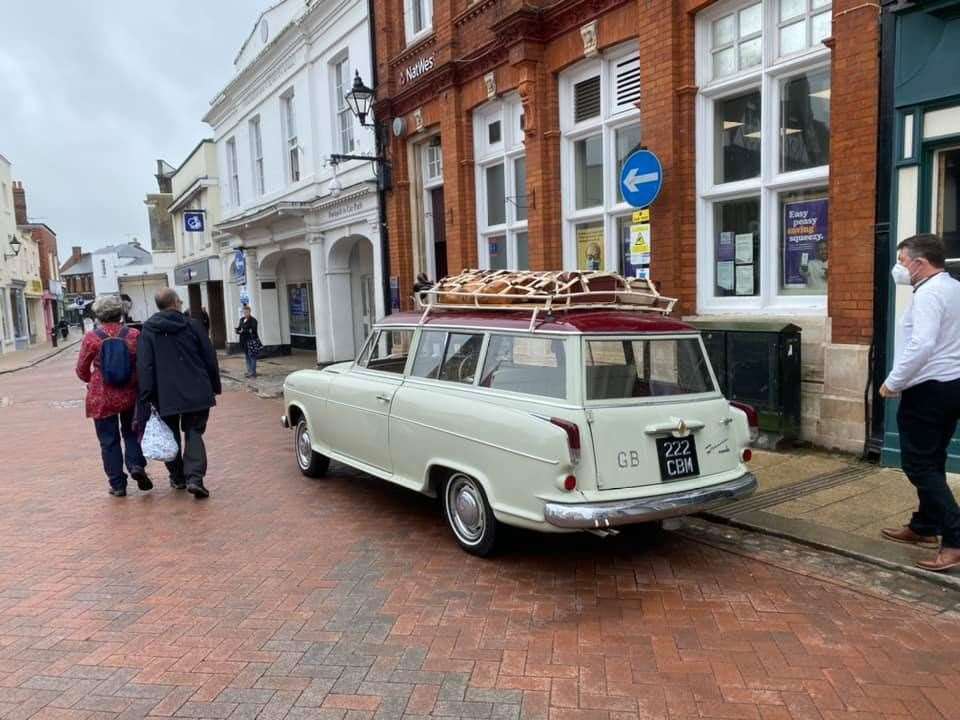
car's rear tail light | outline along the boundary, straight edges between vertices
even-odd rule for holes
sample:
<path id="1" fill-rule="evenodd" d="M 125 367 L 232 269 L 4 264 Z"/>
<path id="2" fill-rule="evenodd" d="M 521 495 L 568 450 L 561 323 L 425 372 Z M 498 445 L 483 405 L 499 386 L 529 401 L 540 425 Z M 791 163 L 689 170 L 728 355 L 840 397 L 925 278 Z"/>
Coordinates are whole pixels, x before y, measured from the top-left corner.
<path id="1" fill-rule="evenodd" d="M 730 405 L 742 411 L 746 414 L 748 422 L 749 432 L 751 442 L 756 442 L 759 437 L 759 418 L 757 410 L 751 405 L 737 401 L 729 401 Z"/>
<path id="2" fill-rule="evenodd" d="M 752 458 L 752 452 L 750 448 L 744 448 L 741 452 L 741 462 L 749 462 Z"/>
<path id="3" fill-rule="evenodd" d="M 551 418 L 550 422 L 565 431 L 567 435 L 567 442 L 571 461 L 574 465 L 578 464 L 581 458 L 581 437 L 578 425 L 572 422 L 558 418 Z"/>
<path id="4" fill-rule="evenodd" d="M 577 481 L 575 475 L 568 475 L 564 481 L 564 489 L 568 491 L 573 491 L 576 487 Z"/>

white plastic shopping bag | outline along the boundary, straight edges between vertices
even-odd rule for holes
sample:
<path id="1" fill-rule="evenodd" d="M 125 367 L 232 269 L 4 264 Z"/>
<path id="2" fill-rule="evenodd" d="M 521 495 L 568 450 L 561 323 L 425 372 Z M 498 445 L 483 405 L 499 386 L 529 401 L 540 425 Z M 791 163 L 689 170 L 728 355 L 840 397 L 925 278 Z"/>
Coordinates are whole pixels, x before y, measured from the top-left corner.
<path id="1" fill-rule="evenodd" d="M 145 425 L 141 446 L 142 452 L 146 458 L 167 462 L 175 459 L 178 454 L 178 445 L 171 429 L 160 417 L 155 408 L 151 408 L 151 414 Z"/>

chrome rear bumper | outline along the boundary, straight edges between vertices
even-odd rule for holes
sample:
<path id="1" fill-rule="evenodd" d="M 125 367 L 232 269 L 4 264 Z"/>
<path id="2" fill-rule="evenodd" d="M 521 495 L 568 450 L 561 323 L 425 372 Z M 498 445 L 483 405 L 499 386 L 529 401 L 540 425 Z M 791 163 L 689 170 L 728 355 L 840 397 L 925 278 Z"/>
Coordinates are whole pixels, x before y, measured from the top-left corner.
<path id="1" fill-rule="evenodd" d="M 758 485 L 754 475 L 748 472 L 733 480 L 707 487 L 646 497 L 607 502 L 570 504 L 550 502 L 546 503 L 544 511 L 545 520 L 556 527 L 575 529 L 600 529 L 650 521 L 695 513 L 717 502 L 741 499 L 753 495 Z"/>

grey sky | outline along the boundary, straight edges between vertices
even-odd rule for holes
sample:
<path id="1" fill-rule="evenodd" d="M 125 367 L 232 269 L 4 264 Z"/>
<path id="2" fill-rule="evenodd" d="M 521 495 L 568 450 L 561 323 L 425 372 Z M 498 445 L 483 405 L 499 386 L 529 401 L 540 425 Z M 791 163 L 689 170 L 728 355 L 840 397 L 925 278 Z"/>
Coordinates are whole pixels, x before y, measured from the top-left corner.
<path id="1" fill-rule="evenodd" d="M 272 0 L 167 0 L 161 3 L 144 0 L 0 0 L 0 152 L 13 163 L 14 178 L 24 182 L 29 216 L 47 223 L 58 233 L 61 262 L 76 244 L 88 250 L 126 240 L 129 233 L 138 237 L 144 245 L 150 243 L 144 194 L 156 191 L 155 160 L 161 157 L 177 167 L 201 138 L 213 135 L 201 121 L 210 101 L 233 75 L 232 61 L 261 10 L 272 4 Z"/>

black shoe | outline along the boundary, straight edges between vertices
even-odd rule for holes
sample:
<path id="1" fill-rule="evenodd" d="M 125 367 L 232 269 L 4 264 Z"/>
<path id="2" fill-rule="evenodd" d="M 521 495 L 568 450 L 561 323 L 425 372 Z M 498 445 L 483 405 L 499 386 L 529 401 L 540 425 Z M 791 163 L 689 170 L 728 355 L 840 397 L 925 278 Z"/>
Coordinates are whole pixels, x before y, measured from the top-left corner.
<path id="1" fill-rule="evenodd" d="M 126 488 L 112 488 L 108 491 L 110 495 L 116 497 L 126 497 Z"/>
<path id="2" fill-rule="evenodd" d="M 181 478 L 179 479 L 174 478 L 170 478 L 170 486 L 174 489 L 181 490 L 187 487 L 185 480 Z"/>
<path id="3" fill-rule="evenodd" d="M 152 490 L 154 486 L 151 480 L 143 468 L 136 468 L 130 471 L 131 476 L 137 483 L 139 490 L 144 492 Z"/>
<path id="4" fill-rule="evenodd" d="M 186 490 L 197 499 L 209 498 L 209 491 L 204 486 L 201 480 L 192 479 L 187 483 Z"/>

